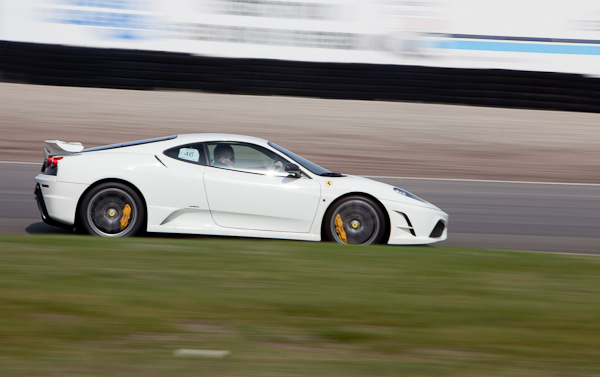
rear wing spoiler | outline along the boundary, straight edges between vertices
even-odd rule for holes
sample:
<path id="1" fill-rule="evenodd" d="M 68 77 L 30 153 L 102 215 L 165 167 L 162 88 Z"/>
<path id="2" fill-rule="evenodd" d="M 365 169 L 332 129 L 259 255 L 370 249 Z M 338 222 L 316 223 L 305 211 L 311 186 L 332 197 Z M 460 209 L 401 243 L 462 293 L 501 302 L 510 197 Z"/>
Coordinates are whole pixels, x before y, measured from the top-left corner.
<path id="1" fill-rule="evenodd" d="M 44 173 L 52 167 L 56 168 L 58 161 L 62 159 L 64 155 L 65 156 L 75 154 L 83 151 L 84 147 L 81 143 L 77 142 L 66 142 L 58 140 L 46 140 L 47 148 L 44 148 L 44 158 L 41 171 Z M 53 170 L 53 175 L 56 175 L 56 170 Z"/>
<path id="2" fill-rule="evenodd" d="M 85 147 L 79 142 L 66 142 L 58 140 L 46 140 L 45 142 L 48 147 L 45 151 L 47 151 L 47 154 L 54 155 L 67 155 L 77 153 L 82 151 Z"/>

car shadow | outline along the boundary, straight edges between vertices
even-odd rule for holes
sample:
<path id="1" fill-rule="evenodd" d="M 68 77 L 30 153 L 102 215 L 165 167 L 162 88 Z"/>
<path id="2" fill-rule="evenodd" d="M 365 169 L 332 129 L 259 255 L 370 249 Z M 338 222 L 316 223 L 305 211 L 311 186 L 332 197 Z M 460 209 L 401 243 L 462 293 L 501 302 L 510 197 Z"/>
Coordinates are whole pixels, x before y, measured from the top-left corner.
<path id="1" fill-rule="evenodd" d="M 74 231 L 53 226 L 52 226 L 40 221 L 40 222 L 33 223 L 26 227 L 25 230 L 28 234 L 63 234 L 74 233 Z"/>
<path id="2" fill-rule="evenodd" d="M 155 233 L 141 232 L 134 237 L 146 238 L 167 239 L 187 239 L 210 240 L 235 239 L 240 241 L 247 240 L 255 240 L 255 238 L 241 237 L 232 237 L 209 235 L 203 235 L 172 233 Z M 40 221 L 29 225 L 25 230 L 27 233 L 32 235 L 37 234 L 81 234 L 74 230 L 65 229 L 58 227 L 52 226 Z M 435 247 L 432 245 L 410 245 L 414 247 L 430 248 Z"/>
<path id="3" fill-rule="evenodd" d="M 78 232 L 75 230 L 67 229 L 50 225 L 40 221 L 41 222 L 36 222 L 29 225 L 25 228 L 25 232 L 32 235 L 37 234 L 84 234 Z M 215 238 L 215 236 L 209 236 L 189 234 L 161 233 L 153 233 L 141 232 L 135 237 L 156 238 L 168 238 L 179 239 L 192 238 L 190 239 L 199 238 Z"/>

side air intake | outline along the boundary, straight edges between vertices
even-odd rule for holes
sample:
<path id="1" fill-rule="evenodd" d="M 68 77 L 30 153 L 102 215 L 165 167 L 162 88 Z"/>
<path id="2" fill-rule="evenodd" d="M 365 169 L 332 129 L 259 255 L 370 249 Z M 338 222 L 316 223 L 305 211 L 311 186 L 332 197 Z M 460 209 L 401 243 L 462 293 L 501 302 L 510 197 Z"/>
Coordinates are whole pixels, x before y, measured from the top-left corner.
<path id="1" fill-rule="evenodd" d="M 428 236 L 431 238 L 440 238 L 442 235 L 445 229 L 445 223 L 440 220 L 435 226 L 430 235 Z"/>
<path id="2" fill-rule="evenodd" d="M 402 212 L 396 211 L 399 214 L 403 216 L 406 221 L 408 226 L 408 230 L 411 234 L 412 236 L 416 237 L 416 233 L 415 232 L 412 224 L 410 220 L 406 214 Z"/>

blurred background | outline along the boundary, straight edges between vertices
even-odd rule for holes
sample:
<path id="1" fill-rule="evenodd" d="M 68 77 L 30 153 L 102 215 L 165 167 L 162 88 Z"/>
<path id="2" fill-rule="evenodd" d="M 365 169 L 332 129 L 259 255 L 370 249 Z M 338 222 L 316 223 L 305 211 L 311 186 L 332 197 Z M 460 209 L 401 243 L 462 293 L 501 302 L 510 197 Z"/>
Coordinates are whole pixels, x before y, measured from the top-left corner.
<path id="1" fill-rule="evenodd" d="M 39 161 L 44 138 L 79 141 L 88 146 L 186 132 L 231 132 L 269 138 L 334 170 L 366 175 L 600 182 L 598 115 L 600 108 L 600 6 L 594 1 L 536 1 L 392 0 L 317 1 L 231 0 L 0 0 L 0 101 L 1 121 L 0 160 Z M 30 86 L 22 84 L 43 84 L 55 87 Z"/>

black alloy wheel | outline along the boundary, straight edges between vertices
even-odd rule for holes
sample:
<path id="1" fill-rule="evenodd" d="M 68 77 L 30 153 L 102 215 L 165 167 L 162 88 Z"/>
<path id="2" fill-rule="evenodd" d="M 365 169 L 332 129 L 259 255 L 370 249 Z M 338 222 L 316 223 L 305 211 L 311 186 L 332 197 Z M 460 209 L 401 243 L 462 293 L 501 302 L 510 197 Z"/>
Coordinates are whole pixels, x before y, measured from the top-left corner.
<path id="1" fill-rule="evenodd" d="M 339 243 L 350 244 L 361 244 L 365 245 L 382 242 L 385 231 L 385 219 L 382 211 L 378 205 L 372 200 L 366 197 L 360 196 L 349 196 L 334 204 L 327 212 L 325 219 L 325 234 L 328 239 Z"/>
<path id="2" fill-rule="evenodd" d="M 138 194 L 128 186 L 120 183 L 112 182 L 106 182 L 95 187 L 86 194 L 80 206 L 79 213 L 79 220 L 84 231 L 90 234 L 106 237 L 121 237 L 133 235 L 139 232 L 144 224 L 145 214 L 145 208 L 143 203 Z"/>

